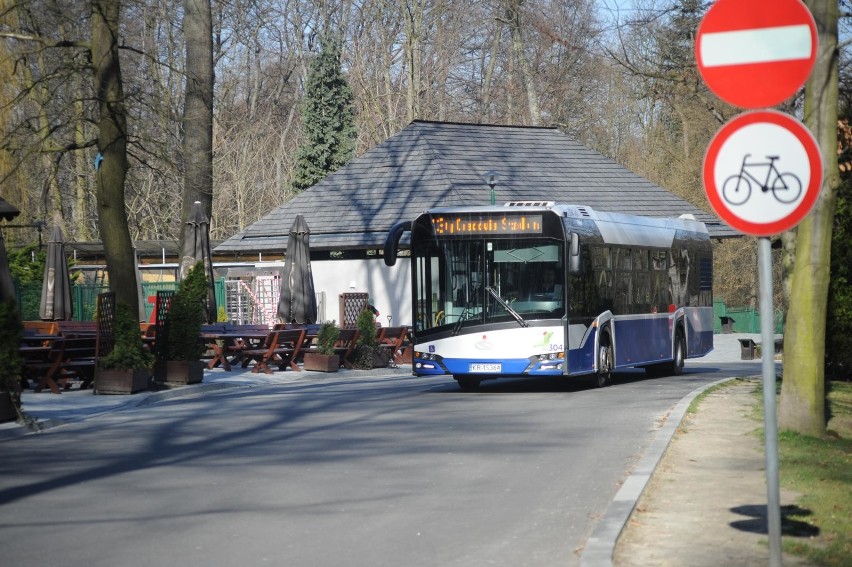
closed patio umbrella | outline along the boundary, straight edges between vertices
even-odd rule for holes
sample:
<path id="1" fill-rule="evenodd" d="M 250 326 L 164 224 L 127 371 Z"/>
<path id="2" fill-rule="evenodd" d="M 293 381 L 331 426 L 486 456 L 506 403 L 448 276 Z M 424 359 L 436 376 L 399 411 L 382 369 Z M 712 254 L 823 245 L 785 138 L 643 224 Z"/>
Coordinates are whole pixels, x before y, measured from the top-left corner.
<path id="1" fill-rule="evenodd" d="M 310 231 L 303 215 L 297 215 L 289 231 L 287 250 L 278 306 L 278 315 L 283 322 L 304 324 L 317 322 L 317 307 L 310 261 L 309 239 Z"/>
<path id="2" fill-rule="evenodd" d="M 213 322 L 217 320 L 217 310 L 211 248 L 209 234 L 209 220 L 204 212 L 200 201 L 195 201 L 186 223 L 182 248 L 180 268 L 180 278 L 183 279 L 198 261 L 203 261 L 209 285 L 207 307 L 207 322 Z"/>
<path id="3" fill-rule="evenodd" d="M 64 249 L 64 236 L 61 229 L 58 225 L 53 228 L 51 236 L 47 244 L 47 251 L 39 315 L 42 320 L 51 321 L 72 319 L 73 309 L 70 282 L 70 275 Z"/>

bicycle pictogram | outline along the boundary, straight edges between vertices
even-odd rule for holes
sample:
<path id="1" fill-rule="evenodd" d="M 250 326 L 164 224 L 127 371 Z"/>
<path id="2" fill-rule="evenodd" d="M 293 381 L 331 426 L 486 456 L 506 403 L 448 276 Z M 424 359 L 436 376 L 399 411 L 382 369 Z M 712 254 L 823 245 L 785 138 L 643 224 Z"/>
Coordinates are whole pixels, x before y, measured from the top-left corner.
<path id="1" fill-rule="evenodd" d="M 753 182 L 759 186 L 763 193 L 772 192 L 773 197 L 780 203 L 788 204 L 796 201 L 802 193 L 802 182 L 795 174 L 788 172 L 781 173 L 775 165 L 780 156 L 767 156 L 768 162 L 746 162 L 752 154 L 744 154 L 740 172 L 726 179 L 722 187 L 722 197 L 731 205 L 741 205 L 748 201 L 751 195 Z M 751 172 L 762 167 L 767 168 L 766 178 L 762 182 Z"/>

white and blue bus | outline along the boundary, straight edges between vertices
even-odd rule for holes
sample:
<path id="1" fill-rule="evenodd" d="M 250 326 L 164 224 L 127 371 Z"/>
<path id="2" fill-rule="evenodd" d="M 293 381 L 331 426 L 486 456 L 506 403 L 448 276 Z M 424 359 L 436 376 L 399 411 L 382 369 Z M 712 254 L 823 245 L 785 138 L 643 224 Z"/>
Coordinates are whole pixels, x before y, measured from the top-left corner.
<path id="1" fill-rule="evenodd" d="M 677 218 L 653 218 L 595 211 L 589 207 L 539 202 L 513 202 L 500 206 L 434 208 L 413 220 L 397 223 L 388 234 L 384 251 L 386 265 L 395 264 L 402 235 L 410 231 L 414 352 L 412 361 L 414 375 L 453 375 L 463 390 L 476 389 L 482 380 L 510 377 L 531 377 L 548 375 L 587 376 L 599 386 L 609 385 L 612 371 L 629 367 L 643 367 L 648 373 L 680 375 L 686 358 L 705 356 L 713 347 L 712 278 L 712 250 L 706 226 L 688 215 Z"/>

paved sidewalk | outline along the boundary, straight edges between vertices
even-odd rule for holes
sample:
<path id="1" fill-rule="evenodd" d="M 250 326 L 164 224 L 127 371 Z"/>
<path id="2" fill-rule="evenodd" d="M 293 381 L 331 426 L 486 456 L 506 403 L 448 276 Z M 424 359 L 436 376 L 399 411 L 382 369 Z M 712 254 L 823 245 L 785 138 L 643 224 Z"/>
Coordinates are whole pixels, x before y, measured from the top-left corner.
<path id="1" fill-rule="evenodd" d="M 672 566 L 711 567 L 747 567 L 769 564 L 766 507 L 765 455 L 762 443 L 755 431 L 764 425 L 753 418 L 753 409 L 758 398 L 755 394 L 762 388 L 761 379 L 738 380 L 708 394 L 701 402 L 697 413 L 688 415 L 681 423 L 665 455 L 652 476 L 617 544 L 613 564 L 618 567 Z M 780 496 L 780 507 L 794 505 L 798 494 L 782 489 Z M 781 562 L 786 566 L 808 565 L 801 558 L 784 555 Z M 784 540 L 793 538 L 785 533 Z"/>
<path id="2" fill-rule="evenodd" d="M 741 513 L 750 514 L 766 502 L 766 490 L 763 478 L 763 448 L 752 433 L 760 424 L 741 417 L 752 398 L 741 393 L 744 382 L 736 388 L 736 395 L 712 394 L 703 402 L 698 415 L 681 424 L 693 398 L 706 388 L 698 389 L 675 405 L 664 419 L 651 444 L 624 483 L 590 538 L 580 557 L 580 565 L 593 567 L 616 565 L 626 567 L 636 565 L 738 565 L 767 564 L 768 558 L 765 535 L 742 536 L 731 524 L 737 513 L 721 495 L 729 487 L 738 505 L 751 506 Z M 230 372 L 217 369 L 205 371 L 203 383 L 157 391 L 148 391 L 126 396 L 93 396 L 91 390 L 65 391 L 59 395 L 28 391 L 23 394 L 23 410 L 35 422 L 29 426 L 14 423 L 0 424 L 0 442 L 104 414 L 184 396 L 199 395 L 215 390 L 364 375 L 365 371 L 342 370 L 336 375 L 313 372 L 277 372 L 268 376 L 238 369 Z M 760 335 L 731 334 L 714 336 L 715 350 L 703 359 L 688 360 L 687 365 L 742 361 L 739 339 L 750 338 L 759 343 Z M 395 368 L 370 370 L 370 376 L 410 376 L 410 364 Z M 754 377 L 760 374 L 760 360 L 754 360 Z M 748 482 L 733 482 L 748 475 Z M 782 505 L 793 502 L 782 497 Z"/>
<path id="3" fill-rule="evenodd" d="M 364 375 L 366 371 L 361 371 L 342 369 L 337 373 L 277 371 L 272 374 L 253 374 L 250 369 L 235 368 L 232 372 L 217 368 L 212 370 L 205 369 L 202 383 L 157 390 L 149 390 L 130 395 L 93 395 L 92 390 L 67 390 L 58 395 L 45 391 L 37 393 L 31 390 L 22 392 L 22 408 L 27 417 L 34 421 L 30 424 L 8 423 L 0 424 L 0 442 L 35 433 L 59 426 L 130 408 L 153 404 L 162 401 L 179 397 L 199 395 L 228 388 L 243 388 L 269 384 L 276 384 Z M 411 365 L 404 365 L 394 368 L 372 369 L 369 376 L 411 376 Z"/>

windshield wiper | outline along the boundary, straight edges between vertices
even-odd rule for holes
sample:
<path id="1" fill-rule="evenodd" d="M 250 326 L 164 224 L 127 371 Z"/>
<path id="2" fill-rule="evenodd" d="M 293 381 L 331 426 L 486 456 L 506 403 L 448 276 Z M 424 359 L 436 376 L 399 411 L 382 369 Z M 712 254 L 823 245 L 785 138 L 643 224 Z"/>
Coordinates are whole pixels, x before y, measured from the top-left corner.
<path id="1" fill-rule="evenodd" d="M 457 336 L 459 333 L 462 325 L 466 318 L 467 313 L 470 306 L 470 301 L 468 301 L 465 306 L 465 307 L 460 315 L 458 320 L 454 326 L 452 334 L 453 336 Z"/>
<path id="2" fill-rule="evenodd" d="M 521 326 L 525 328 L 528 327 L 528 323 L 523 319 L 521 315 L 512 308 L 491 286 L 486 286 L 485 289 L 490 294 L 510 313 Z"/>

